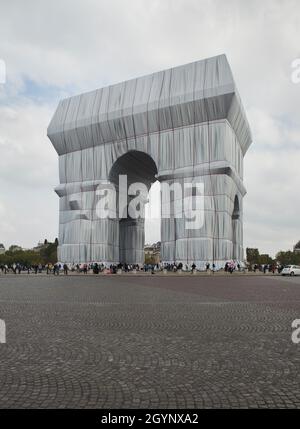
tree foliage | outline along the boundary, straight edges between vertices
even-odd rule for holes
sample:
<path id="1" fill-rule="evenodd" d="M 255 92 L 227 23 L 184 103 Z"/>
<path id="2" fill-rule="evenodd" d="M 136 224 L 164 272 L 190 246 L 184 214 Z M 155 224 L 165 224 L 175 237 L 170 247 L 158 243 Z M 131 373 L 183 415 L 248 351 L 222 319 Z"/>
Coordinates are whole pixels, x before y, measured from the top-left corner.
<path id="1" fill-rule="evenodd" d="M 257 264 L 259 264 L 259 250 L 256 248 L 247 248 L 246 251 L 246 256 L 248 263 L 252 265 Z"/>
<path id="2" fill-rule="evenodd" d="M 0 264 L 6 264 L 10 266 L 15 263 L 18 263 L 25 266 L 31 266 L 40 264 L 44 265 L 48 263 L 52 263 L 52 264 L 57 262 L 57 242 L 51 243 L 47 242 L 39 251 L 31 250 L 18 250 L 18 246 L 12 246 L 5 253 L 0 255 Z"/>
<path id="3" fill-rule="evenodd" d="M 299 252 L 285 251 L 281 251 L 276 254 L 276 260 L 280 262 L 281 264 L 286 265 L 300 265 L 300 254 Z"/>
<path id="4" fill-rule="evenodd" d="M 283 265 L 300 265 L 300 252 L 294 251 L 279 251 L 276 255 L 275 259 L 272 259 L 269 255 L 265 254 L 260 254 L 258 248 L 247 248 L 246 251 L 247 260 L 250 265 L 255 265 L 255 264 L 259 265 L 272 264 L 279 263 Z M 298 244 L 294 248 L 298 248 Z"/>

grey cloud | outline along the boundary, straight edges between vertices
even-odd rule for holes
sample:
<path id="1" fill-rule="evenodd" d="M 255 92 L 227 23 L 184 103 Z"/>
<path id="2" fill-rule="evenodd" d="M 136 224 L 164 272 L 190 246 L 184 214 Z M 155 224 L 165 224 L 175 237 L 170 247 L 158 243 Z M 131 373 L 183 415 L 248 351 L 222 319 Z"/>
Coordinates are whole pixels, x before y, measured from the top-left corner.
<path id="1" fill-rule="evenodd" d="M 289 198 L 300 185 L 298 172 L 300 131 L 299 116 L 300 86 L 291 82 L 291 62 L 300 55 L 299 35 L 300 5 L 298 0 L 253 0 L 249 2 L 241 0 L 161 0 L 112 0 L 108 1 L 88 0 L 83 2 L 65 1 L 16 0 L 9 2 L 0 0 L 0 57 L 6 61 L 8 81 L 5 89 L 0 87 L 0 177 L 1 189 L 0 204 L 16 214 L 9 221 L 0 213 L 1 235 L 6 221 L 7 240 L 12 241 L 17 227 L 20 243 L 32 244 L 46 230 L 56 231 L 56 200 L 52 190 L 58 179 L 56 155 L 45 137 L 47 124 L 53 112 L 53 100 L 44 99 L 42 105 L 20 96 L 27 79 L 44 86 L 54 86 L 64 95 L 94 88 L 173 66 L 222 53 L 227 53 L 253 132 L 254 143 L 245 159 L 245 180 L 248 192 L 245 202 L 245 245 L 257 245 L 263 250 L 273 253 L 284 246 L 290 246 L 300 238 L 298 218 L 300 198 Z M 43 208 L 43 219 L 35 229 L 35 236 L 30 238 L 24 229 L 28 229 L 16 209 L 16 203 L 8 196 L 17 194 L 22 200 L 27 219 L 33 218 L 34 210 L 30 205 L 33 197 L 37 211 Z M 156 237 L 151 226 L 148 236 Z"/>

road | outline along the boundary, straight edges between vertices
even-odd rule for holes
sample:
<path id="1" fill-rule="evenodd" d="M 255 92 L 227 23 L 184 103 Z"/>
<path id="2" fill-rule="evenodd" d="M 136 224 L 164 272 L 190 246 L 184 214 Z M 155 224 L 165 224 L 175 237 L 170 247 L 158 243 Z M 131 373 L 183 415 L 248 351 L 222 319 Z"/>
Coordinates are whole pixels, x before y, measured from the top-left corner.
<path id="1" fill-rule="evenodd" d="M 140 276 L 61 276 L 0 276 L 0 318 L 6 323 L 6 344 L 0 344 L 0 408 L 7 408 L 238 408 L 267 407 L 287 408 L 300 407 L 300 346 L 291 341 L 291 322 L 300 317 L 300 278 L 285 278 L 274 276 Z"/>

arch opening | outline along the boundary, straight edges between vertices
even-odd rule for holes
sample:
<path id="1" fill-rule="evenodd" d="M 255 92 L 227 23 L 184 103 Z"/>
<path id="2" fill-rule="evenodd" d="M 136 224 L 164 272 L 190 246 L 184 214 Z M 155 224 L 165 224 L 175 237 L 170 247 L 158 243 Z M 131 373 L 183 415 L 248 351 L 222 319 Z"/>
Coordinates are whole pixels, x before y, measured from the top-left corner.
<path id="1" fill-rule="evenodd" d="M 240 239 L 239 234 L 240 214 L 240 205 L 239 200 L 237 195 L 236 194 L 234 201 L 234 206 L 232 216 L 232 234 L 233 254 L 233 260 L 238 260 L 239 258 L 239 245 Z"/>
<path id="2" fill-rule="evenodd" d="M 126 181 L 127 203 L 124 210 L 121 209 L 121 216 L 117 219 L 119 230 L 119 262 L 125 264 L 144 264 L 145 227 L 147 226 L 147 220 L 145 216 L 133 217 L 129 209 L 129 205 L 136 196 L 142 195 L 137 191 L 136 195 L 128 195 L 129 187 L 134 184 L 141 183 L 145 185 L 147 190 L 146 198 L 140 198 L 140 202 L 137 206 L 141 213 L 147 213 L 147 205 L 149 209 L 149 193 L 151 186 L 157 181 L 156 176 L 158 172 L 156 164 L 149 154 L 139 151 L 133 150 L 126 153 L 117 159 L 110 170 L 109 179 L 115 186 L 117 199 L 117 211 L 120 216 L 119 209 L 119 194 L 124 192 L 124 183 L 121 190 L 119 180 L 120 176 L 126 176 Z"/>
<path id="3" fill-rule="evenodd" d="M 236 220 L 240 218 L 240 206 L 238 197 L 236 194 L 234 202 L 234 207 L 232 217 L 233 220 Z"/>

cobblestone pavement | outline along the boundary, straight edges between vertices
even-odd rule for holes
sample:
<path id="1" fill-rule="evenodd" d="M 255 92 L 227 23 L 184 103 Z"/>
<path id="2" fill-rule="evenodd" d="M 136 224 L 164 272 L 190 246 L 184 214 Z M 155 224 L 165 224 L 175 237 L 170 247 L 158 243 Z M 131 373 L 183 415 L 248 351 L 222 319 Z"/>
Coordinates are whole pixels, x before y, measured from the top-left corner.
<path id="1" fill-rule="evenodd" d="M 71 276 L 67 277 L 41 276 L 0 276 L 0 318 L 6 320 L 7 344 L 0 344 L 0 408 L 32 407 L 51 408 L 113 408 L 258 407 L 300 407 L 300 344 L 296 345 L 291 342 L 291 322 L 300 316 L 300 279 L 256 276 L 182 277 Z"/>

